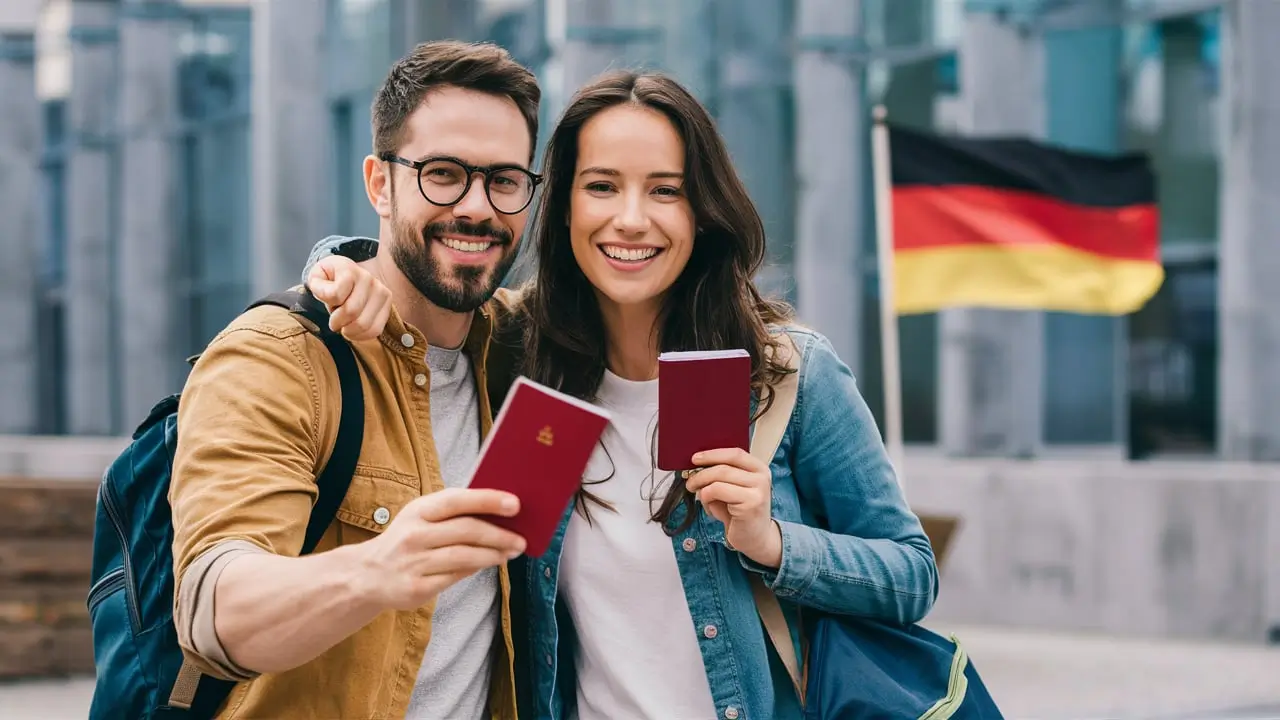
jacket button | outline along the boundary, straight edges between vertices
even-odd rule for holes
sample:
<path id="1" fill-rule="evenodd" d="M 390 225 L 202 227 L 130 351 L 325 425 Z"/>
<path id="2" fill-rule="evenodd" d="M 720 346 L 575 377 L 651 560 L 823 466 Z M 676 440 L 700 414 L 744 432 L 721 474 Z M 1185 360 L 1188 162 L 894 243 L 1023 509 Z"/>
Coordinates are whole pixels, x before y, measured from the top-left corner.
<path id="1" fill-rule="evenodd" d="M 402 345 L 407 348 L 412 348 L 415 342 L 413 335 L 409 333 L 404 333 L 401 338 Z"/>
<path id="2" fill-rule="evenodd" d="M 425 385 L 427 381 L 427 375 L 420 373 L 415 375 L 414 382 L 417 386 L 421 387 Z"/>
<path id="3" fill-rule="evenodd" d="M 736 720 L 739 716 L 739 710 L 734 706 L 729 706 L 724 710 L 724 715 L 727 720 Z"/>
<path id="4" fill-rule="evenodd" d="M 692 538 L 686 538 L 682 543 L 683 550 L 687 552 L 691 552 L 695 550 L 697 546 L 696 540 Z"/>
<path id="5" fill-rule="evenodd" d="M 718 632 L 716 626 L 712 625 L 706 625 L 703 630 L 704 636 L 708 639 L 713 639 L 717 636 Z"/>
<path id="6" fill-rule="evenodd" d="M 549 579 L 552 577 L 552 570 L 548 567 L 544 569 L 544 576 Z"/>
<path id="7" fill-rule="evenodd" d="M 388 509 L 384 507 L 379 507 L 374 511 L 373 516 L 375 523 L 382 525 L 386 525 L 390 519 L 390 513 Z"/>

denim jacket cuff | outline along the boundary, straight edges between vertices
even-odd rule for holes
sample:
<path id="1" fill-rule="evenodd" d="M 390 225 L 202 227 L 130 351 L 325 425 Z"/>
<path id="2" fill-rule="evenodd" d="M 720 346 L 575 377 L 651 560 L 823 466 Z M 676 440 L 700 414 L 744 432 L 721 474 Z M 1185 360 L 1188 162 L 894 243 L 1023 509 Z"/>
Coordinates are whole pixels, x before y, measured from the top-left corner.
<path id="1" fill-rule="evenodd" d="M 816 535 L 816 529 L 803 524 L 775 519 L 782 534 L 782 559 L 779 567 L 775 569 L 756 563 L 743 554 L 739 554 L 741 564 L 746 570 L 760 574 L 766 585 L 780 597 L 794 597 L 804 594 L 817 577 L 821 562 L 822 542 Z"/>

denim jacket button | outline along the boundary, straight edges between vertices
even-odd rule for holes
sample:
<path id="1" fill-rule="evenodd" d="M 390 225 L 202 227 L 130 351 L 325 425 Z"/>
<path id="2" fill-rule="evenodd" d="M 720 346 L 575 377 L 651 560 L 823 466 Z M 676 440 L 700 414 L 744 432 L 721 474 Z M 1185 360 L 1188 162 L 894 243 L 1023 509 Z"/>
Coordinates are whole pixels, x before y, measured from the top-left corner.
<path id="1" fill-rule="evenodd" d="M 412 334 L 408 333 L 404 333 L 401 338 L 402 345 L 407 348 L 412 348 L 415 343 L 415 340 Z"/>
<path id="2" fill-rule="evenodd" d="M 724 713 L 724 717 L 728 720 L 737 720 L 739 717 L 739 710 L 734 706 L 730 706 L 725 709 Z"/>
<path id="3" fill-rule="evenodd" d="M 386 525 L 390 520 L 390 513 L 388 509 L 384 507 L 378 507 L 373 514 L 373 521 L 379 525 Z"/>
<path id="4" fill-rule="evenodd" d="M 709 639 L 713 639 L 718 635 L 718 631 L 715 625 L 706 625 L 703 630 L 704 636 Z"/>
<path id="5" fill-rule="evenodd" d="M 697 546 L 696 540 L 692 538 L 686 538 L 682 543 L 683 550 L 687 552 L 691 552 L 695 550 Z"/>
<path id="6" fill-rule="evenodd" d="M 427 375 L 420 373 L 414 376 L 414 382 L 417 386 L 421 387 L 426 385 L 427 381 Z"/>
<path id="7" fill-rule="evenodd" d="M 552 577 L 552 572 L 551 568 L 548 567 L 544 569 L 544 576 L 549 579 Z"/>

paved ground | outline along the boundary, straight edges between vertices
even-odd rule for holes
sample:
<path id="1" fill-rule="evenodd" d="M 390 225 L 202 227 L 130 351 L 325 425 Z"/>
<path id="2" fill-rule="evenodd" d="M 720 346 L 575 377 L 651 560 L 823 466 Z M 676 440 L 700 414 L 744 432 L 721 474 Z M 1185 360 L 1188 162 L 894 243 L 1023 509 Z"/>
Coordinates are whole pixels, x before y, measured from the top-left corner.
<path id="1" fill-rule="evenodd" d="M 977 627 L 935 627 L 940 631 L 957 632 L 1009 720 L 1091 720 L 1104 718 L 1117 720 L 1280 719 L 1280 649 L 1166 642 L 1041 633 Z M 0 684 L 0 720 L 84 720 L 92 688 L 92 680 L 79 678 L 70 680 Z"/>

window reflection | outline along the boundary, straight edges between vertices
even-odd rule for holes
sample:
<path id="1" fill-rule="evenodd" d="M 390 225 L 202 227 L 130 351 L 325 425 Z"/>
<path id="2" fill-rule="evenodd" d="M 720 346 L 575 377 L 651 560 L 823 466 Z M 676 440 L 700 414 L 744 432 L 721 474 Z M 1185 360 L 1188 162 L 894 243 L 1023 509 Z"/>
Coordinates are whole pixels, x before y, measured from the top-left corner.
<path id="1" fill-rule="evenodd" d="M 1175 454 L 1213 454 L 1217 442 L 1217 259 L 1220 168 L 1219 134 L 1217 125 L 1219 100 L 1218 11 L 1129 28 L 1126 64 L 1130 90 L 1125 111 L 1126 145 L 1151 153 L 1157 174 L 1166 280 L 1160 292 L 1129 322 L 1129 437 L 1131 457 L 1139 458 Z"/>
<path id="2" fill-rule="evenodd" d="M 251 289 L 251 188 L 247 178 L 251 178 L 250 101 L 250 11 L 222 8 L 207 13 L 193 12 L 189 27 L 180 35 L 178 68 L 180 125 L 177 154 L 180 210 L 179 247 L 182 276 L 178 290 L 186 305 L 187 353 L 199 352 L 248 302 Z"/>

